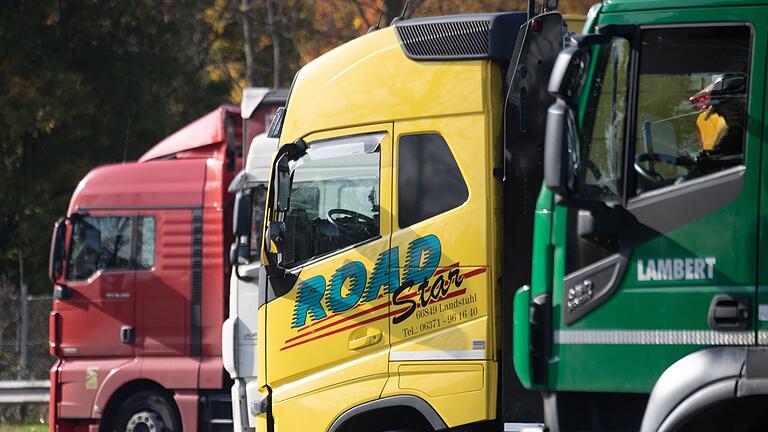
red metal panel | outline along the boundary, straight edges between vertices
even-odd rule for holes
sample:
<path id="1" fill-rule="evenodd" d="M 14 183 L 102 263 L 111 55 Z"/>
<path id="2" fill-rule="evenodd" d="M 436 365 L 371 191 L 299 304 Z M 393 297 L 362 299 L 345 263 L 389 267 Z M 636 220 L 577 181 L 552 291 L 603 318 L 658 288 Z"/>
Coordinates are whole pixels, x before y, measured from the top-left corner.
<path id="1" fill-rule="evenodd" d="M 164 157 L 197 148 L 220 142 L 226 141 L 227 137 L 224 119 L 228 116 L 233 119 L 233 126 L 239 127 L 240 123 L 239 117 L 240 111 L 239 107 L 227 105 L 223 105 L 193 122 L 161 141 L 144 154 L 139 160 L 141 162 Z M 242 137 L 238 136 L 234 139 L 238 145 Z"/>
<path id="2" fill-rule="evenodd" d="M 139 216 L 149 216 L 155 218 L 155 257 L 154 266 L 150 269 L 140 269 L 136 271 L 136 313 L 137 355 L 179 355 L 184 356 L 189 354 L 190 321 L 191 262 L 192 240 L 192 209 L 180 209 L 174 210 L 160 209 L 139 211 Z"/>
<path id="3" fill-rule="evenodd" d="M 205 160 L 168 160 L 140 164 L 132 163 L 117 165 L 108 165 L 94 169 L 81 181 L 74 193 L 69 208 L 69 214 L 83 208 L 104 208 L 171 207 L 201 207 L 203 199 L 203 183 L 205 179 Z"/>
<path id="4" fill-rule="evenodd" d="M 182 420 L 182 430 L 185 432 L 197 432 L 198 424 L 198 404 L 199 397 L 196 391 L 192 390 L 193 391 L 176 391 L 174 394 L 174 399 L 179 410 L 180 416 Z"/>
<path id="5" fill-rule="evenodd" d="M 108 399 L 117 388 L 124 383 L 138 378 L 139 367 L 135 358 L 127 358 L 103 359 L 79 359 L 62 361 L 59 369 L 60 399 L 58 406 L 58 419 L 80 419 L 99 418 L 101 412 L 104 408 Z"/>
<path id="6" fill-rule="evenodd" d="M 231 216 L 232 196 L 226 192 L 226 183 L 233 175 L 226 170 L 225 164 L 219 161 L 208 160 L 203 215 L 203 239 L 202 306 L 202 353 L 204 357 L 211 356 L 221 356 L 221 327 L 225 317 L 225 300 L 228 269 L 226 254 L 227 247 L 231 241 Z"/>

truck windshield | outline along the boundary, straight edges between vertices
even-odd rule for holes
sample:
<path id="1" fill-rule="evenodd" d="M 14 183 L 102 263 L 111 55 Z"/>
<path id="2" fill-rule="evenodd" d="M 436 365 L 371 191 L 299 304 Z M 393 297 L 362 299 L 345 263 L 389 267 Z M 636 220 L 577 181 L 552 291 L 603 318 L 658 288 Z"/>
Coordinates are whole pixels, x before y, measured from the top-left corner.
<path id="1" fill-rule="evenodd" d="M 618 200 L 622 177 L 620 162 L 623 156 L 624 130 L 627 96 L 628 68 L 630 51 L 628 40 L 617 38 L 608 44 L 594 46 L 584 58 L 580 76 L 574 78 L 577 88 L 575 102 L 569 106 L 566 125 L 567 131 L 566 135 L 571 169 L 579 190 L 585 196 L 603 201 Z"/>
<path id="2" fill-rule="evenodd" d="M 287 267 L 296 266 L 314 258 L 379 236 L 379 201 L 380 155 L 379 144 L 385 134 L 380 133 L 327 140 L 310 143 L 306 154 L 290 164 L 293 179 L 290 191 L 289 208 L 283 216 L 286 228 L 282 264 Z"/>

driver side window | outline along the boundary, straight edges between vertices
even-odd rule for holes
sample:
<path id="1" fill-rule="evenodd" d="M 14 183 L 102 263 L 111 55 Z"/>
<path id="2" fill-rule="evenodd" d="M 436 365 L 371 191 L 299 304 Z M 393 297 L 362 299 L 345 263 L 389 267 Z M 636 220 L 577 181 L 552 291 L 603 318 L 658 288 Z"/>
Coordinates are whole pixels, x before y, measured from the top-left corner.
<path id="1" fill-rule="evenodd" d="M 743 164 L 746 120 L 749 63 L 750 57 L 750 29 L 744 25 L 720 27 L 651 29 L 643 31 L 640 57 L 634 154 L 635 194 L 677 184 Z"/>
<path id="2" fill-rule="evenodd" d="M 315 258 L 380 236 L 379 210 L 380 158 L 380 143 L 385 134 L 377 133 L 310 142 L 306 154 L 291 163 L 292 180 L 288 211 L 284 214 L 286 247 L 283 251 L 283 264 L 288 267 L 295 267 Z"/>

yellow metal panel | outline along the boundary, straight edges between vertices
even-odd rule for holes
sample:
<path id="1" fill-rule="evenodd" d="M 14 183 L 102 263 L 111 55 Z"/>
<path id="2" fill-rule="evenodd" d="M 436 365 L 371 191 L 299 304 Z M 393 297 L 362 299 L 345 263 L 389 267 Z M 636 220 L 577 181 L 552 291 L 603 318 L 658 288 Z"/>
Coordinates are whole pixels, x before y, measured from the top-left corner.
<path id="1" fill-rule="evenodd" d="M 422 363 L 417 364 L 401 364 L 398 369 L 399 376 L 398 387 L 404 390 L 413 390 L 422 391 L 430 397 L 446 396 L 459 393 L 476 392 L 482 390 L 484 385 L 484 370 L 482 364 L 464 363 L 447 365 L 438 363 Z"/>
<path id="2" fill-rule="evenodd" d="M 426 367 L 435 367 L 431 374 L 423 375 L 424 380 L 420 382 L 411 379 L 409 383 L 410 387 L 421 387 L 420 389 L 400 388 L 399 372 L 403 366 L 411 367 L 415 364 L 408 362 L 390 363 L 390 374 L 394 379 L 390 379 L 385 387 L 382 397 L 405 394 L 420 397 L 431 405 L 449 427 L 454 427 L 495 418 L 496 404 L 496 387 L 493 383 L 497 376 L 497 363 L 489 361 L 474 361 L 469 367 L 480 365 L 483 369 L 483 380 L 481 390 L 461 392 L 439 396 L 431 396 L 424 391 L 425 386 L 430 391 L 439 391 L 439 380 L 453 381 L 452 374 L 456 373 L 456 367 L 468 367 L 466 362 L 436 362 Z M 463 382 L 458 385 L 467 387 L 476 386 L 474 377 L 469 374 L 469 382 Z"/>
<path id="3" fill-rule="evenodd" d="M 295 79 L 280 139 L 281 144 L 292 142 L 314 132 L 358 125 L 386 122 L 402 119 L 440 116 L 483 111 L 483 78 L 481 71 L 489 62 L 485 60 L 453 62 L 446 61 L 418 62 L 408 59 L 402 51 L 393 28 L 389 27 L 369 34 L 347 43 L 314 60 L 300 70 Z"/>
<path id="4" fill-rule="evenodd" d="M 387 377 L 389 347 L 388 320 L 389 304 L 385 296 L 335 314 L 328 311 L 326 317 L 317 321 L 309 314 L 304 325 L 298 326 L 293 322 L 302 282 L 321 275 L 327 283 L 339 267 L 354 261 L 360 262 L 369 274 L 376 264 L 377 258 L 390 248 L 391 223 L 390 218 L 391 199 L 392 123 L 342 129 L 310 135 L 306 139 L 310 147 L 315 140 L 378 132 L 387 133 L 380 145 L 380 237 L 353 248 L 344 249 L 290 271 L 298 274 L 298 281 L 288 293 L 267 303 L 267 318 L 268 325 L 265 357 L 268 362 L 266 369 L 266 379 L 271 389 L 276 430 L 325 431 L 332 421 L 347 408 L 379 397 Z"/>
<path id="5" fill-rule="evenodd" d="M 349 409 L 379 397 L 379 392 L 371 396 L 370 388 L 382 389 L 386 380 L 386 375 L 370 376 L 364 380 L 356 381 L 342 381 L 347 377 L 342 373 L 335 376 L 337 380 L 334 384 L 330 382 L 317 390 L 297 398 L 273 404 L 273 415 L 275 419 L 275 432 L 326 432 L 337 417 Z"/>
<path id="6" fill-rule="evenodd" d="M 397 217 L 393 218 L 392 246 L 405 250 L 413 240 L 429 235 L 438 237 L 441 247 L 441 257 L 435 275 L 429 279 L 430 286 L 442 277 L 448 281 L 447 295 L 423 305 L 421 292 L 415 286 L 392 301 L 415 294 L 420 306 L 411 317 L 397 324 L 390 323 L 393 359 L 401 358 L 401 351 L 473 351 L 467 358 L 493 359 L 495 349 L 492 331 L 486 318 L 493 309 L 492 305 L 494 284 L 488 278 L 493 230 L 486 215 L 491 213 L 487 175 L 492 169 L 492 156 L 487 150 L 486 142 L 495 139 L 486 129 L 486 122 L 483 113 L 463 116 L 396 122 L 395 127 L 396 140 L 405 135 L 424 132 L 437 132 L 445 139 L 462 173 L 469 191 L 469 199 L 458 207 L 404 229 L 397 227 Z M 397 215 L 397 188 L 393 187 L 393 213 Z M 432 332 L 450 332 L 445 336 L 424 337 Z M 476 325 L 464 326 L 464 322 L 478 321 Z M 398 173 L 395 168 L 394 181 L 396 186 Z M 451 278 L 451 274 L 458 274 L 457 278 Z M 395 147 L 395 161 L 398 151 Z M 425 352 L 424 359 L 430 358 Z"/>
<path id="7" fill-rule="evenodd" d="M 257 311 L 257 356 L 257 384 L 260 388 L 266 385 L 266 363 L 265 358 L 266 341 L 263 335 L 267 335 L 266 328 L 266 307 L 262 306 Z"/>

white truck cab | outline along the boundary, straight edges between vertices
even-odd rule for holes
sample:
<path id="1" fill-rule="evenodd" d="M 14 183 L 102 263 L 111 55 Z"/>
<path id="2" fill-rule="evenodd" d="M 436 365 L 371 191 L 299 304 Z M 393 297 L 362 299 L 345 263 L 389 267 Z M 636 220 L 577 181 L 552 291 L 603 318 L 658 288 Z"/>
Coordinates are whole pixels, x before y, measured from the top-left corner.
<path id="1" fill-rule="evenodd" d="M 262 134 L 255 137 L 250 146 L 244 170 L 233 182 L 230 188 L 240 194 L 249 193 L 252 204 L 248 210 L 252 211 L 250 233 L 247 239 L 238 239 L 235 247 L 248 247 L 247 255 L 253 258 L 250 262 L 242 262 L 233 268 L 230 280 L 229 315 L 223 325 L 223 362 L 233 381 L 232 391 L 233 425 L 235 432 L 246 432 L 254 428 L 247 408 L 252 397 L 258 394 L 256 380 L 257 369 L 256 356 L 256 315 L 252 306 L 256 304 L 258 291 L 258 275 L 261 264 L 258 259 L 260 250 L 264 202 L 273 153 L 277 147 L 278 140 Z M 240 258 L 244 255 L 241 251 Z"/>
<path id="2" fill-rule="evenodd" d="M 287 97 L 287 89 L 246 88 L 244 92 L 241 107 L 244 126 L 244 142 L 243 151 L 246 155 L 244 168 L 231 183 L 229 191 L 237 194 L 234 212 L 234 229 L 236 238 L 230 256 L 230 261 L 233 266 L 230 280 L 229 317 L 225 320 L 222 330 L 222 352 L 224 366 L 233 381 L 231 390 L 234 432 L 248 432 L 254 429 L 249 411 L 249 402 L 257 395 L 256 328 L 256 314 L 252 309 L 258 293 L 258 279 L 264 205 L 273 156 L 279 141 L 266 135 L 275 112 L 275 107 L 284 105 Z"/>

